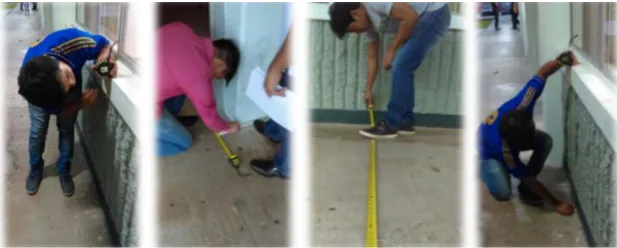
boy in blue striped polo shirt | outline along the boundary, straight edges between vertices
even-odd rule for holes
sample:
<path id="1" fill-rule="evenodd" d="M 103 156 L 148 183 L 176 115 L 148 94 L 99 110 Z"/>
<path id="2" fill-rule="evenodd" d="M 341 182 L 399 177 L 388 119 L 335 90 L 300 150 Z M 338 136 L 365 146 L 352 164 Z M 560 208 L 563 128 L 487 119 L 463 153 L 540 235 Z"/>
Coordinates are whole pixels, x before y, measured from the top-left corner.
<path id="1" fill-rule="evenodd" d="M 27 51 L 18 76 L 19 94 L 27 100 L 31 122 L 29 142 L 29 155 L 30 171 L 26 181 L 26 189 L 28 194 L 33 195 L 37 193 L 41 182 L 44 164 L 43 155 L 50 115 L 57 115 L 57 127 L 59 134 L 59 145 L 60 155 L 56 164 L 61 187 L 64 195 L 68 197 L 72 196 L 74 192 L 74 185 L 70 171 L 71 160 L 73 156 L 74 126 L 78 112 L 81 108 L 95 103 L 98 91 L 93 89 L 86 90 L 82 93 L 81 71 L 86 61 L 91 60 L 101 61 L 108 58 L 111 52 L 109 41 L 101 35 L 94 35 L 76 28 L 68 28 L 53 32 L 33 44 Z M 112 77 L 117 76 L 117 65 L 111 72 Z"/>
<path id="2" fill-rule="evenodd" d="M 510 174 L 522 181 L 518 186 L 519 196 L 524 203 L 536 206 L 542 206 L 545 200 L 554 206 L 556 211 L 563 215 L 572 215 L 574 210 L 571 204 L 557 200 L 536 177 L 541 171 L 552 148 L 552 139 L 547 133 L 536 129 L 533 120 L 533 110 L 536 102 L 544 90 L 546 79 L 560 69 L 563 65 L 572 66 L 578 64 L 573 52 L 564 52 L 557 59 L 544 64 L 520 92 L 485 118 L 479 128 L 479 148 L 481 160 L 481 177 L 490 194 L 498 201 L 507 201 L 511 198 Z M 519 157 L 519 152 L 531 150 L 534 152 L 526 166 Z"/>

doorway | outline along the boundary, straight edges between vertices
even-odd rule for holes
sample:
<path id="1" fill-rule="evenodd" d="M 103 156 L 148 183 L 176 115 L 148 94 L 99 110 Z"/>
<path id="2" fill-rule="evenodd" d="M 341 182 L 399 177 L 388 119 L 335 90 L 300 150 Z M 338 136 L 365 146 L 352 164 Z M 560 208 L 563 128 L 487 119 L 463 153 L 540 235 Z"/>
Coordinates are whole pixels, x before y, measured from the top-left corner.
<path id="1" fill-rule="evenodd" d="M 209 3 L 178 3 L 166 2 L 157 4 L 159 19 L 158 18 L 157 28 L 169 23 L 177 21 L 183 22 L 193 28 L 194 32 L 200 36 L 205 37 L 210 37 L 210 14 Z"/>

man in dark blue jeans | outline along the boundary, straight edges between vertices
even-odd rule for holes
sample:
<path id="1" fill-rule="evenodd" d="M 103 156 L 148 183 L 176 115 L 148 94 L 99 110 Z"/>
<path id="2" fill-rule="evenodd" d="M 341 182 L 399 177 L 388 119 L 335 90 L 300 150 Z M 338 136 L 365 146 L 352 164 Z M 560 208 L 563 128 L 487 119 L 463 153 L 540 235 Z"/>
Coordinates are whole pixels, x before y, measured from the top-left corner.
<path id="1" fill-rule="evenodd" d="M 397 33 L 395 37 L 383 56 L 382 64 L 386 70 L 393 69 L 392 90 L 385 118 L 373 128 L 364 129 L 360 131 L 361 135 L 372 138 L 395 138 L 399 134 L 410 135 L 415 133 L 413 108 L 415 104 L 414 91 L 414 72 L 420 65 L 424 58 L 443 36 L 449 27 L 451 18 L 449 8 L 446 3 L 427 3 L 423 2 L 409 3 L 391 3 L 382 2 L 378 3 L 334 3 L 329 7 L 330 25 L 334 33 L 341 39 L 348 33 L 365 33 L 368 43 L 368 77 L 364 97 L 366 105 L 372 105 L 372 88 L 378 72 L 378 53 L 380 46 L 379 32 Z"/>
<path id="2" fill-rule="evenodd" d="M 19 93 L 28 102 L 31 125 L 29 144 L 29 155 L 30 170 L 26 183 L 27 194 L 33 195 L 37 193 L 43 177 L 44 162 L 43 158 L 46 136 L 51 115 L 57 115 L 56 123 L 59 134 L 59 145 L 60 155 L 56 163 L 57 170 L 63 194 L 68 197 L 72 196 L 74 192 L 74 185 L 70 171 L 74 142 L 74 126 L 79 110 L 95 102 L 98 91 L 91 89 L 82 93 L 81 70 L 87 60 L 94 60 L 101 61 L 108 58 L 111 51 L 109 41 L 101 35 L 94 35 L 75 28 L 69 28 L 53 32 L 46 37 L 35 42 L 27 51 L 18 77 Z M 117 76 L 117 66 L 111 72 L 112 77 Z"/>
<path id="3" fill-rule="evenodd" d="M 255 129 L 262 134 L 270 139 L 273 143 L 280 144 L 280 148 L 274 160 L 260 159 L 255 159 L 250 162 L 252 168 L 261 175 L 267 177 L 277 177 L 286 178 L 290 177 L 291 172 L 289 166 L 290 162 L 290 135 L 288 130 L 271 119 L 267 121 L 257 120 L 254 123 Z M 265 79 L 264 86 L 267 95 L 272 96 L 272 95 L 285 96 L 285 90 L 291 88 L 291 78 L 288 74 L 288 70 L 290 63 L 290 59 L 288 54 L 291 44 L 291 27 L 281 47 L 270 65 Z"/>

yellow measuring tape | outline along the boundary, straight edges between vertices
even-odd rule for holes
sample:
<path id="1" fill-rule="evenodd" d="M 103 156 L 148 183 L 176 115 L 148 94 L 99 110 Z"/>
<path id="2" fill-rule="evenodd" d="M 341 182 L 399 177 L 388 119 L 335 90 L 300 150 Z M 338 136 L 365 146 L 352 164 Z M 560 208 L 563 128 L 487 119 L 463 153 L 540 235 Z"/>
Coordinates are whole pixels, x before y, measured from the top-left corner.
<path id="1" fill-rule="evenodd" d="M 367 206 L 366 233 L 366 247 L 378 247 L 378 239 L 377 216 L 377 202 L 376 195 L 377 197 L 376 186 L 376 143 L 374 139 L 370 139 L 370 163 L 369 172 Z M 375 127 L 374 118 L 373 105 L 369 105 L 369 114 L 371 127 Z"/>
<path id="2" fill-rule="evenodd" d="M 214 131 L 215 136 L 219 142 L 224 151 L 227 156 L 229 162 L 232 166 L 236 168 L 239 167 L 240 163 L 239 158 L 236 154 L 233 154 L 218 132 Z"/>

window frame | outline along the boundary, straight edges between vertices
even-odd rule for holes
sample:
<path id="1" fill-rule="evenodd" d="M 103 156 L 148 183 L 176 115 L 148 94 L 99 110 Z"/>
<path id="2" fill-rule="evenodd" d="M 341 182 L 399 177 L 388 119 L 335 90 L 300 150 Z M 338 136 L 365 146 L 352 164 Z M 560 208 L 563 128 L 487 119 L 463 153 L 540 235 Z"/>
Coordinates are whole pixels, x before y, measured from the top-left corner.
<path id="1" fill-rule="evenodd" d="M 617 66 L 611 66 L 611 64 L 606 62 L 607 56 L 606 41 L 607 19 L 606 10 L 608 2 L 570 2 L 570 31 L 572 35 L 579 34 L 578 41 L 573 42 L 572 46 L 576 48 L 585 58 L 587 60 L 614 84 L 617 84 Z M 585 44 L 584 42 L 586 39 L 584 31 L 585 30 L 586 18 L 593 18 L 600 24 L 596 27 L 590 28 L 593 30 L 600 30 L 601 36 L 597 37 L 591 44 Z M 591 17 L 586 16 L 587 12 L 584 4 L 602 4 L 599 8 L 599 15 Z M 582 11 L 580 16 L 575 15 L 573 11 Z M 575 30 L 575 26 L 582 29 L 580 30 Z M 594 46 L 598 48 L 589 48 Z M 616 46 L 613 50 L 617 50 Z M 581 22 L 576 24 L 575 22 Z"/>
<path id="2" fill-rule="evenodd" d="M 84 22 L 87 22 L 87 17 L 86 4 L 94 4 L 95 10 L 97 16 L 95 19 L 95 30 L 79 20 L 79 11 L 80 5 L 76 4 L 75 6 L 76 10 L 76 14 L 75 18 L 76 22 L 79 26 L 87 31 L 102 35 L 109 40 L 116 40 L 118 43 L 112 51 L 112 54 L 117 60 L 122 62 L 130 71 L 136 72 L 140 69 L 138 61 L 125 54 L 123 51 L 126 46 L 124 43 L 126 27 L 128 18 L 127 19 L 128 10 L 130 2 L 120 2 L 120 14 L 118 32 L 118 37 L 112 39 L 103 33 L 103 29 L 101 20 L 102 12 L 102 4 L 107 2 L 83 2 L 84 11 Z M 113 45 L 112 41 L 111 45 Z"/>

